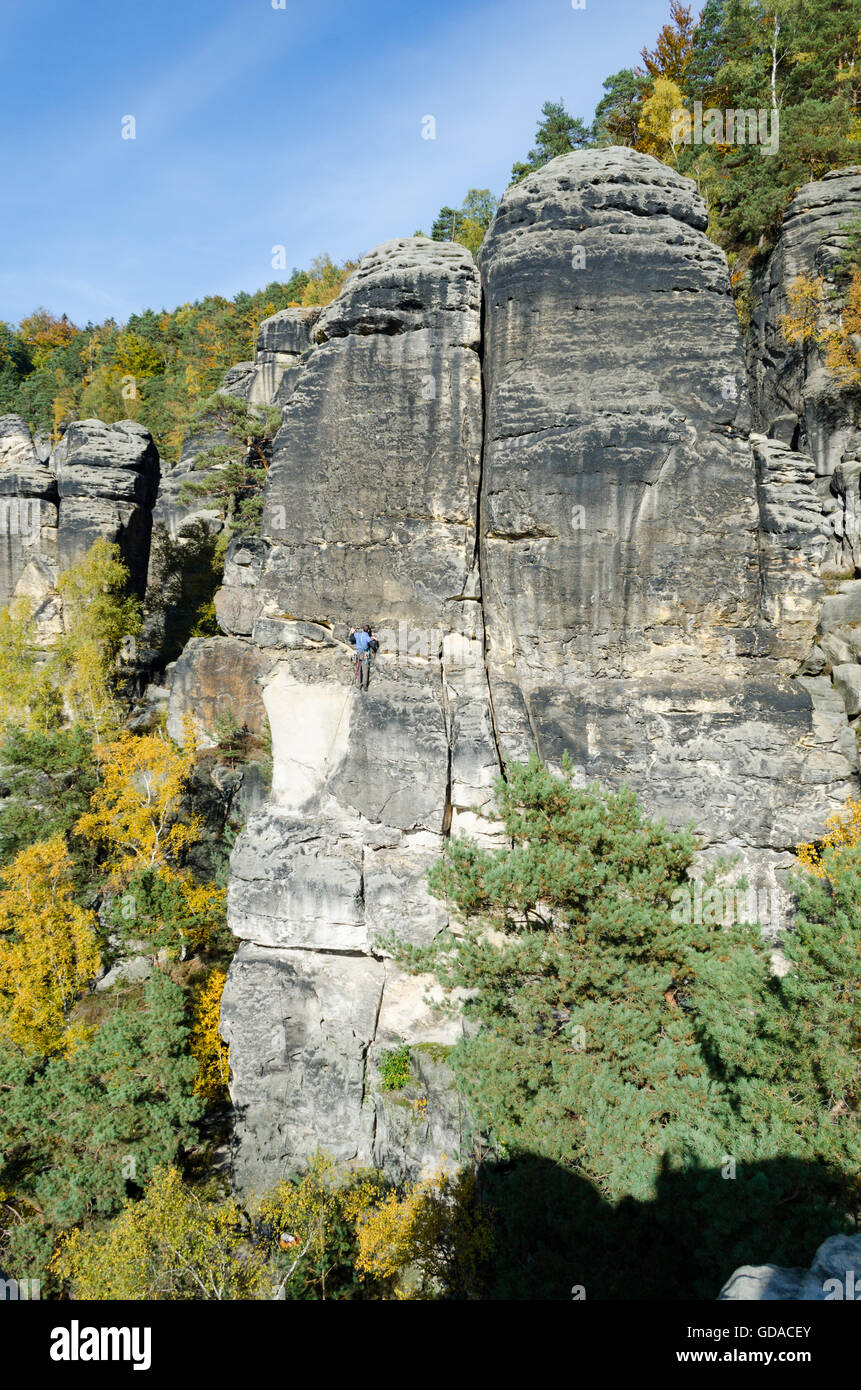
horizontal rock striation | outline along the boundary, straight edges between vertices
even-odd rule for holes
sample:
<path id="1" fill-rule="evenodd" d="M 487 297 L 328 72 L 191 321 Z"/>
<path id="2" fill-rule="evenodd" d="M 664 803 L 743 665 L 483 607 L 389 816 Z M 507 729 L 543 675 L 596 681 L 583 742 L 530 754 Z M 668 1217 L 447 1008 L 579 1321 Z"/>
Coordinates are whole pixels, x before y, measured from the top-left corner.
<path id="1" fill-rule="evenodd" d="M 753 304 L 748 349 L 756 427 L 773 437 L 813 455 L 819 475 L 830 477 L 843 456 L 857 457 L 860 444 L 857 391 L 840 387 L 828 376 L 817 344 L 795 345 L 786 341 L 780 327 L 781 318 L 790 310 L 789 290 L 800 275 L 822 276 L 828 292 L 835 290 L 835 272 L 847 241 L 847 226 L 861 215 L 861 165 L 828 173 L 822 179 L 804 185 L 794 196 L 785 215 L 777 245 L 753 287 Z"/>
<path id="2" fill-rule="evenodd" d="M 753 887 L 775 886 L 797 840 L 809 838 L 858 783 L 854 736 L 816 640 L 826 593 L 819 570 L 835 535 L 810 456 L 778 438 L 750 435 L 751 410 L 742 344 L 724 256 L 705 236 L 705 210 L 693 184 L 651 158 L 624 148 L 563 155 L 507 192 L 481 251 L 484 329 L 478 271 L 463 247 L 415 238 L 386 243 L 368 256 L 312 327 L 313 351 L 302 353 L 272 453 L 259 540 L 232 544 L 216 608 L 224 630 L 256 651 L 273 744 L 272 799 L 249 823 L 231 858 L 229 921 L 242 942 L 227 980 L 222 1011 L 237 1119 L 234 1170 L 240 1188 L 263 1187 L 322 1146 L 343 1159 L 413 1174 L 465 1155 L 470 1139 L 443 1056 L 464 1025 L 391 961 L 388 935 L 425 943 L 447 923 L 445 908 L 426 894 L 425 873 L 449 835 L 469 830 L 494 843 L 486 805 L 499 768 L 535 750 L 553 766 L 568 752 L 584 778 L 634 786 L 650 812 L 697 825 L 708 857 L 736 854 Z M 352 688 L 348 627 L 369 620 L 382 642 L 367 693 Z M 380 1086 L 381 1053 L 404 1042 L 412 1048 L 412 1088 L 394 1097 Z"/>
<path id="3" fill-rule="evenodd" d="M 160 474 L 159 455 L 149 431 L 132 419 L 109 426 L 98 420 L 73 421 L 51 455 L 51 466 L 56 475 L 60 501 L 56 559 L 61 570 L 81 559 L 99 536 L 118 544 L 129 570 L 132 586 L 141 596 L 145 592 L 153 511 Z"/>
<path id="4" fill-rule="evenodd" d="M 160 479 L 159 454 L 147 429 L 130 419 L 110 426 L 96 419 L 73 422 L 50 454 L 34 445 L 28 427 L 19 416 L 0 417 L 0 602 L 7 602 L 17 592 L 37 598 L 49 595 L 59 573 L 83 557 L 98 537 L 118 543 L 135 591 L 142 596 L 145 590 L 154 504 Z"/>
<path id="5" fill-rule="evenodd" d="M 613 150 L 564 155 L 508 192 L 484 245 L 486 419 L 482 492 L 482 582 L 491 687 L 520 692 L 536 751 L 553 764 L 567 750 L 586 778 L 633 785 L 650 810 L 679 825 L 692 817 L 710 850 L 739 852 L 756 881 L 768 882 L 810 825 L 848 794 L 857 768 L 852 739 L 841 716 L 824 744 L 812 749 L 816 692 L 791 679 L 811 647 L 824 589 L 818 576 L 826 529 L 812 469 L 804 458 L 750 443 L 750 412 L 741 340 L 723 254 L 704 237 L 705 210 L 693 184 L 644 154 Z M 508 753 L 506 719 L 496 717 L 503 753 Z"/>
<path id="6" fill-rule="evenodd" d="M 462 1147 L 461 1118 L 446 1069 L 424 1068 L 433 1103 L 413 1108 L 379 1087 L 378 1063 L 384 1051 L 404 1041 L 455 1042 L 462 1025 L 423 1001 L 429 982 L 405 977 L 386 953 L 381 940 L 393 932 L 414 942 L 428 941 L 447 922 L 444 910 L 425 893 L 424 873 L 440 852 L 455 811 L 486 795 L 498 767 L 490 726 L 476 578 L 476 518 L 481 448 L 480 290 L 476 266 L 463 248 L 410 238 L 385 244 L 365 259 L 314 327 L 315 344 L 293 385 L 269 468 L 260 543 L 232 547 L 217 610 L 225 628 L 248 636 L 270 658 L 263 691 L 274 745 L 271 806 L 250 821 L 231 858 L 230 923 L 243 941 L 227 981 L 222 1012 L 224 1034 L 232 1043 L 232 1088 L 238 1116 L 235 1176 L 242 1187 L 266 1185 L 287 1161 L 298 1161 L 322 1145 L 342 1158 L 420 1172 Z M 366 695 L 354 688 L 348 629 L 371 620 L 383 645 Z"/>

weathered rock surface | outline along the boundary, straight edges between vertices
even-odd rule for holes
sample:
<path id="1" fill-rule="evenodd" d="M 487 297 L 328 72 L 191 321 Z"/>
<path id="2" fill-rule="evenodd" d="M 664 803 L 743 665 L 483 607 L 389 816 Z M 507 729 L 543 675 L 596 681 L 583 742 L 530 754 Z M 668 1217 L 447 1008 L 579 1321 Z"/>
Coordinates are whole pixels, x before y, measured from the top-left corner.
<path id="1" fill-rule="evenodd" d="M 26 423 L 17 415 L 0 416 L 0 606 L 6 605 L 15 594 L 21 578 L 28 566 L 35 565 L 37 570 L 47 561 L 48 573 L 52 572 L 56 562 L 58 510 L 57 480 L 44 461 L 38 456 Z M 28 578 L 31 585 L 36 572 Z"/>
<path id="2" fill-rule="evenodd" d="M 194 638 L 187 643 L 181 655 L 170 669 L 167 708 L 167 732 L 179 743 L 184 742 L 186 721 L 190 720 L 197 735 L 207 742 L 216 741 L 219 733 L 225 733 L 228 720 L 236 727 L 258 737 L 266 733 L 268 726 L 265 709 L 257 682 L 268 663 L 260 651 L 249 643 L 226 635 L 210 639 Z"/>
<path id="3" fill-rule="evenodd" d="M 232 1087 L 240 1118 L 236 1173 L 241 1186 L 268 1182 L 286 1157 L 296 1162 L 330 1139 L 339 1156 L 369 1163 L 378 1151 L 377 1124 L 397 1134 L 398 1164 L 416 1172 L 458 1146 L 449 1082 L 428 1071 L 428 1086 L 440 1094 L 427 1107 L 396 1106 L 374 1080 L 387 1014 L 402 1022 L 400 1038 L 417 1043 L 433 1028 L 443 1044 L 457 1039 L 459 1022 L 421 1004 L 428 983 L 405 977 L 383 954 L 378 938 L 392 932 L 424 942 L 446 923 L 445 913 L 424 891 L 424 871 L 439 853 L 453 813 L 452 746 L 457 746 L 463 795 L 481 799 L 498 767 L 492 743 L 474 748 L 487 703 L 475 578 L 476 518 L 481 436 L 478 273 L 461 247 L 410 239 L 386 244 L 367 257 L 313 330 L 318 345 L 306 359 L 287 403 L 268 474 L 261 543 L 232 547 L 217 610 L 226 628 L 249 633 L 274 661 L 264 681 L 274 760 L 271 808 L 251 821 L 233 854 L 229 898 L 230 921 L 244 941 L 230 976 L 222 1016 L 236 1056 Z M 382 644 L 366 696 L 352 686 L 352 659 L 344 645 L 349 625 L 372 618 Z M 249 1008 L 256 1014 L 254 1029 L 286 1027 L 291 1045 L 261 1072 L 246 1034 Z M 452 653 L 451 633 L 464 648 Z"/>
<path id="4" fill-rule="evenodd" d="M 292 394 L 303 356 L 312 348 L 311 333 L 321 311 L 316 308 L 287 308 L 262 321 L 258 331 L 254 362 L 238 364 L 229 370 L 225 377 L 223 388 L 228 393 L 238 395 L 252 405 L 285 405 Z"/>
<path id="5" fill-rule="evenodd" d="M 587 777 L 635 786 L 649 807 L 676 825 L 692 815 L 707 845 L 740 851 L 754 877 L 768 881 L 805 825 L 848 794 L 857 764 L 844 722 L 824 749 L 811 749 L 815 692 L 790 679 L 812 644 L 823 591 L 817 568 L 825 549 L 823 520 L 810 460 L 748 438 L 750 413 L 740 336 L 723 254 L 704 237 L 705 211 L 693 184 L 644 155 L 612 149 L 564 156 L 508 192 L 484 245 L 486 418 L 482 496 L 482 583 L 491 683 L 521 692 L 537 751 L 554 764 L 566 748 Z M 507 752 L 505 725 L 497 719 L 503 753 Z"/>
<path id="6" fill-rule="evenodd" d="M 825 1241 L 818 1249 L 810 1268 L 784 1268 L 770 1264 L 761 1266 L 742 1266 L 732 1274 L 717 1296 L 721 1301 L 818 1301 L 861 1300 L 861 1236 L 834 1236 Z"/>
<path id="7" fill-rule="evenodd" d="M 146 586 L 153 508 L 160 476 L 158 453 L 147 429 L 133 420 L 109 426 L 98 420 L 74 421 L 48 458 L 44 447 L 35 447 L 26 423 L 17 416 L 0 417 L 0 603 L 5 603 L 17 591 L 41 601 L 50 595 L 59 573 L 81 558 L 99 536 L 118 544 L 129 569 L 133 588 L 142 596 Z"/>
<path id="8" fill-rule="evenodd" d="M 171 537 L 181 536 L 183 531 L 200 521 L 216 532 L 222 529 L 223 524 L 218 510 L 206 497 L 188 498 L 183 493 L 184 485 L 190 482 L 203 482 L 207 476 L 207 470 L 196 470 L 196 461 L 205 449 L 230 442 L 225 432 L 212 430 L 205 432 L 195 432 L 188 435 L 183 443 L 179 459 L 163 473 L 153 514 L 153 525 L 164 526 Z M 152 573 L 150 577 L 150 586 L 158 583 L 158 576 Z"/>
<path id="9" fill-rule="evenodd" d="M 861 712 L 858 660 L 861 655 L 861 533 L 861 392 L 830 377 L 818 343 L 790 344 L 782 333 L 781 318 L 790 308 L 790 290 L 800 275 L 820 279 L 823 289 L 819 330 L 835 326 L 847 286 L 837 275 L 850 224 L 861 216 L 861 166 L 828 173 L 823 179 L 801 187 L 784 216 L 781 235 L 765 269 L 753 287 L 753 309 L 748 346 L 748 360 L 757 422 L 771 437 L 757 440 L 756 453 L 785 471 L 787 465 L 802 481 L 798 463 L 806 458 L 817 475 L 816 490 L 822 515 L 819 526 L 825 552 L 817 555 L 819 573 L 827 588 L 821 609 L 816 645 L 809 651 L 800 668 L 809 676 L 829 676 L 850 720 L 856 722 Z M 777 589 L 787 596 L 786 580 L 775 574 Z M 795 569 L 796 583 L 789 586 L 797 597 L 799 570 Z M 803 453 L 793 453 L 786 448 L 789 442 Z M 815 508 L 809 512 L 815 529 Z"/>
<path id="10" fill-rule="evenodd" d="M 148 431 L 136 421 L 126 420 L 110 426 L 98 420 L 73 421 L 52 454 L 51 465 L 56 475 L 60 502 L 57 542 L 57 565 L 62 571 L 82 557 L 99 536 L 118 544 L 129 570 L 133 588 L 141 594 L 145 592 L 152 521 L 152 508 L 156 498 L 160 473 L 158 452 Z"/>
<path id="11" fill-rule="evenodd" d="M 284 310 L 263 321 L 259 328 L 254 362 L 236 364 L 227 371 L 219 390 L 259 407 L 285 405 L 289 398 L 305 357 L 312 350 L 311 331 L 321 312 L 319 308 Z M 214 425 L 194 430 L 185 437 L 178 461 L 163 474 L 152 523 L 165 529 L 170 537 L 182 543 L 202 525 L 213 534 L 224 529 L 220 511 L 204 493 L 196 497 L 188 495 L 188 483 L 206 483 L 220 466 L 204 467 L 203 453 L 213 448 L 236 443 L 225 430 Z M 246 577 L 241 559 L 234 568 L 232 553 L 253 549 L 260 542 L 246 539 L 231 546 L 218 618 L 227 633 L 250 635 L 255 609 L 248 611 L 248 596 L 238 593 L 247 582 L 256 583 L 256 573 Z M 154 554 L 149 576 L 149 589 L 158 589 L 161 579 Z"/>
<path id="12" fill-rule="evenodd" d="M 563 156 L 507 192 L 481 253 L 485 334 L 479 332 L 479 279 L 461 247 L 408 238 L 372 251 L 313 326 L 314 352 L 301 354 L 269 468 L 260 540 L 232 544 L 216 608 L 223 627 L 266 654 L 260 680 L 273 738 L 273 794 L 233 850 L 229 918 L 241 941 L 222 1006 L 237 1118 L 234 1172 L 240 1187 L 265 1186 L 321 1146 L 352 1162 L 378 1161 L 397 1174 L 427 1171 L 443 1152 L 456 1162 L 464 1134 L 443 1059 L 462 1025 L 425 998 L 426 983 L 403 975 L 384 947 L 388 933 L 424 943 L 446 924 L 445 906 L 428 898 L 424 876 L 448 833 L 470 830 L 493 843 L 486 807 L 499 764 L 536 750 L 552 765 L 567 751 L 586 777 L 635 786 L 650 812 L 697 825 L 709 854 L 737 854 L 753 887 L 774 886 L 796 843 L 811 836 L 857 784 L 857 752 L 842 698 L 828 676 L 835 659 L 816 643 L 824 599 L 854 609 L 852 592 L 827 598 L 819 571 L 835 532 L 812 458 L 778 438 L 750 437 L 751 412 L 742 346 L 724 255 L 705 238 L 706 212 L 693 184 L 646 155 L 616 148 Z M 382 640 L 367 694 L 352 689 L 347 629 L 369 620 Z M 380 1052 L 405 1042 L 412 1048 L 413 1088 L 395 1100 L 378 1085 Z M 444 1049 L 431 1066 L 420 1050 L 428 1040 Z"/>
<path id="13" fill-rule="evenodd" d="M 810 342 L 805 348 L 787 342 L 780 329 L 780 319 L 790 310 L 788 291 L 799 275 L 822 276 L 830 290 L 835 286 L 834 273 L 846 243 L 846 226 L 861 213 L 861 166 L 828 172 L 822 179 L 804 185 L 794 197 L 784 217 L 779 241 L 755 288 L 748 357 L 751 375 L 756 426 L 764 432 L 812 455 L 820 475 L 831 477 L 843 457 L 857 457 L 861 438 L 858 428 L 858 394 L 835 385 L 828 377 L 817 345 Z"/>

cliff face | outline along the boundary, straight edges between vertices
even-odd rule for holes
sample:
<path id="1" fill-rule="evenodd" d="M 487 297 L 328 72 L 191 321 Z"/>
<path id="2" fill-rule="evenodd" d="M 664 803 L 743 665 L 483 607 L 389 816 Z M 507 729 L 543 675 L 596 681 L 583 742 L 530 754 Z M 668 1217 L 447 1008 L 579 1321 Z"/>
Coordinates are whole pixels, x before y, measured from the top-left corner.
<path id="1" fill-rule="evenodd" d="M 861 395 L 856 387 L 841 384 L 827 372 L 819 345 L 813 340 L 802 346 L 788 343 L 781 331 L 781 318 L 790 308 L 790 291 L 799 276 L 815 277 L 823 287 L 819 330 L 835 326 L 846 287 L 839 279 L 840 257 L 848 243 L 848 227 L 861 216 L 861 167 L 833 171 L 800 189 L 787 210 L 780 238 L 756 284 L 748 345 L 748 360 L 756 425 L 771 437 L 757 449 L 782 465 L 815 473 L 817 506 L 810 515 L 822 551 L 818 571 L 828 591 L 819 610 L 816 640 L 802 667 L 836 709 L 842 706 L 853 722 L 861 712 L 861 578 L 861 500 Z M 781 505 L 787 493 L 782 486 L 777 496 Z"/>
<path id="2" fill-rule="evenodd" d="M 861 214 L 861 166 L 830 172 L 821 180 L 805 184 L 794 197 L 784 218 L 780 239 L 755 287 L 749 342 L 749 363 L 753 387 L 756 428 L 813 456 L 820 476 L 831 476 L 847 455 L 856 456 L 861 439 L 858 428 L 856 393 L 836 386 L 826 373 L 819 350 L 813 342 L 804 347 L 789 344 L 780 333 L 780 317 L 789 311 L 789 288 L 800 275 L 823 277 L 828 291 L 835 288 L 835 272 L 846 243 L 846 225 Z"/>
<path id="3" fill-rule="evenodd" d="M 706 212 L 693 184 L 644 154 L 615 148 L 560 157 L 506 194 L 476 265 L 463 247 L 410 238 L 385 243 L 369 255 L 325 310 L 286 310 L 261 324 L 254 361 L 232 367 L 222 388 L 256 405 L 281 406 L 258 538 L 232 541 L 216 608 L 224 636 L 192 640 L 167 673 L 168 728 L 179 738 L 189 711 L 209 730 L 224 709 L 273 741 L 272 795 L 248 797 L 253 811 L 232 855 L 228 913 L 240 945 L 223 995 L 222 1029 L 230 1044 L 237 1185 L 260 1190 L 320 1147 L 338 1157 L 412 1175 L 466 1155 L 472 1138 L 443 1058 L 464 1024 L 442 1008 L 429 980 L 405 976 L 385 949 L 389 935 L 424 944 L 448 923 L 444 905 L 428 897 L 424 877 L 450 835 L 466 831 L 493 845 L 498 832 L 487 812 L 495 777 L 534 750 L 553 768 L 569 753 L 580 778 L 633 786 L 650 813 L 697 827 L 705 860 L 731 855 L 754 888 L 776 890 L 797 842 L 812 837 L 858 785 L 855 722 L 861 714 L 861 446 L 855 393 L 835 391 L 814 353 L 797 353 L 779 334 L 789 286 L 801 271 L 832 277 L 847 221 L 861 210 L 861 171 L 842 171 L 799 191 L 755 294 L 746 362 L 723 255 L 705 236 Z M 76 422 L 52 453 L 15 415 L 0 418 L 0 603 L 21 592 L 37 600 L 41 622 L 56 625 L 55 576 L 102 535 L 119 542 L 139 590 L 144 586 L 153 513 L 175 537 L 196 520 L 219 526 L 214 510 L 178 501 L 182 482 L 214 435 L 192 437 L 159 485 L 159 456 L 141 425 Z M 367 694 L 354 688 L 348 628 L 370 621 L 382 643 Z M 382 1055 L 403 1042 L 413 1047 L 414 1091 L 392 1095 L 379 1084 Z"/>
<path id="4" fill-rule="evenodd" d="M 677 825 L 692 817 L 707 846 L 740 851 L 760 877 L 816 818 L 828 781 L 847 787 L 854 751 L 836 730 L 831 752 L 807 748 L 817 691 L 790 680 L 811 645 L 823 592 L 816 575 L 822 520 L 812 471 L 768 446 L 752 449 L 743 350 L 724 257 L 704 236 L 705 209 L 692 183 L 646 156 L 620 150 L 577 154 L 557 160 L 507 194 L 483 249 L 487 412 L 482 499 L 482 573 L 492 684 L 509 704 L 526 703 L 533 739 L 544 760 L 557 764 L 566 748 L 586 778 L 633 785 L 653 810 Z M 506 714 L 496 714 L 505 751 Z"/>
<path id="5" fill-rule="evenodd" d="M 229 903 L 231 924 L 244 941 L 230 974 L 223 1007 L 224 1034 L 232 1041 L 235 1094 L 243 1119 L 236 1171 L 242 1184 L 266 1182 L 287 1156 L 304 1156 L 321 1145 L 342 1159 L 384 1157 L 413 1169 L 444 1146 L 452 1153 L 462 1142 L 456 1100 L 444 1078 L 427 1121 L 417 1124 L 374 1092 L 372 1083 L 379 1052 L 401 1040 L 451 1042 L 460 1026 L 423 1004 L 426 982 L 408 979 L 375 949 L 375 937 L 393 930 L 413 941 L 427 940 L 446 920 L 424 891 L 424 873 L 441 849 L 455 802 L 464 806 L 498 771 L 487 706 L 476 574 L 476 524 L 481 448 L 480 290 L 476 267 L 464 249 L 418 239 L 385 244 L 365 259 L 337 301 L 324 310 L 314 330 L 315 345 L 287 403 L 269 471 L 260 546 L 234 548 L 229 564 L 218 610 L 270 657 L 264 696 L 273 735 L 273 803 L 249 824 L 232 857 Z M 369 618 L 385 647 L 366 697 L 353 689 L 347 630 Z"/>
<path id="6" fill-rule="evenodd" d="M 145 592 L 153 509 L 159 483 L 159 456 L 149 432 L 134 420 L 109 426 L 96 419 L 72 423 L 53 451 L 32 441 L 28 427 L 19 416 L 0 416 L 0 604 L 5 604 L 17 593 L 24 593 L 49 605 L 57 574 L 81 558 L 100 535 L 119 545 L 134 587 L 141 596 Z"/>
<path id="7" fill-rule="evenodd" d="M 635 786 L 649 811 L 698 828 L 708 857 L 735 853 L 753 886 L 774 888 L 796 842 L 811 835 L 857 785 L 857 756 L 843 701 L 814 647 L 825 591 L 819 570 L 835 536 L 810 457 L 779 438 L 753 435 L 745 363 L 724 257 L 705 237 L 705 210 L 692 184 L 647 156 L 616 149 L 563 156 L 506 194 L 481 253 L 484 331 L 479 331 L 480 277 L 462 248 L 409 238 L 373 251 L 312 328 L 313 348 L 300 359 L 274 447 L 259 542 L 232 547 L 217 608 L 223 626 L 258 652 L 276 762 L 271 800 L 238 842 L 231 865 L 230 922 L 242 941 L 223 996 L 223 1034 L 230 1041 L 238 1184 L 261 1187 L 320 1146 L 342 1157 L 412 1173 L 464 1152 L 468 1137 L 444 1068 L 421 1062 L 427 1108 L 397 1107 L 379 1086 L 380 1052 L 401 1042 L 453 1042 L 461 1025 L 428 1004 L 425 982 L 403 977 L 379 940 L 388 931 L 421 942 L 445 925 L 444 907 L 428 898 L 423 879 L 447 835 L 466 828 L 492 843 L 495 830 L 483 814 L 497 771 L 534 748 L 553 766 L 567 749 L 582 777 Z M 347 627 L 370 620 L 383 640 L 367 695 L 352 689 Z"/>

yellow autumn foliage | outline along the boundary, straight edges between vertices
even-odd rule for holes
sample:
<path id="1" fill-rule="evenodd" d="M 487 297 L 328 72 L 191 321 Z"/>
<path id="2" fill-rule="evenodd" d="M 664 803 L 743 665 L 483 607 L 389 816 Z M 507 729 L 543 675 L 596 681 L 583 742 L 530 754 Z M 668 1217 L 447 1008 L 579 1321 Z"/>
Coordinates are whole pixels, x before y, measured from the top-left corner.
<path id="1" fill-rule="evenodd" d="M 327 1297 L 327 1280 L 344 1257 L 338 1236 L 344 1229 L 353 1227 L 382 1197 L 385 1187 L 383 1179 L 375 1172 L 345 1173 L 328 1155 L 320 1153 L 311 1159 L 305 1172 L 297 1181 L 283 1181 L 259 1201 L 254 1210 L 258 1220 L 272 1224 L 281 1235 L 283 1248 L 297 1260 L 306 1260 L 313 1269 L 319 1298 Z"/>
<path id="2" fill-rule="evenodd" d="M 853 268 L 844 305 L 841 313 L 839 326 L 827 332 L 824 343 L 825 363 L 828 373 L 843 385 L 851 385 L 861 382 L 861 346 L 858 339 L 861 334 L 861 276 L 857 268 Z"/>
<path id="3" fill-rule="evenodd" d="M 193 769 L 195 753 L 193 746 L 181 751 L 160 734 L 138 735 L 124 732 L 114 741 L 97 748 L 102 780 L 91 799 L 90 809 L 76 823 L 76 832 L 107 847 L 109 867 L 119 878 L 137 868 L 164 868 L 201 835 L 202 824 L 199 817 L 178 818 L 182 799 Z"/>
<path id="4" fill-rule="evenodd" d="M 14 724 L 26 730 L 46 731 L 56 721 L 60 700 L 51 683 L 49 670 L 37 653 L 38 638 L 30 601 L 24 598 L 18 598 L 0 611 L 0 737 Z"/>
<path id="5" fill-rule="evenodd" d="M 57 585 L 62 601 L 63 633 L 53 654 L 58 680 L 73 718 L 86 724 L 97 739 L 106 739 L 119 726 L 121 712 L 112 687 L 117 658 L 125 641 L 133 639 L 140 627 L 140 600 L 127 594 L 128 573 L 118 546 L 100 537 L 82 559 L 60 574 Z"/>
<path id="6" fill-rule="evenodd" d="M 221 1000 L 227 976 L 224 971 L 216 969 L 211 972 L 198 995 L 190 1035 L 190 1050 L 197 1060 L 199 1068 L 194 1087 L 195 1092 L 208 1101 L 217 1101 L 226 1097 L 229 1074 L 228 1045 L 220 1038 L 219 1029 Z"/>
<path id="7" fill-rule="evenodd" d="M 242 1242 L 241 1209 L 230 1196 L 214 1202 L 185 1184 L 177 1168 L 157 1167 L 141 1200 L 128 1203 L 105 1231 L 78 1228 L 61 1238 L 50 1265 L 59 1278 L 70 1283 L 74 1299 L 82 1300 L 186 1300 L 211 1301 L 270 1298 L 273 1274 L 262 1255 Z"/>
<path id="8" fill-rule="evenodd" d="M 683 109 L 684 95 L 678 84 L 669 77 L 656 76 L 650 94 L 644 101 L 639 122 L 639 147 L 666 162 L 675 162 L 680 142 L 674 123 L 674 113 Z"/>
<path id="9" fill-rule="evenodd" d="M 782 334 L 787 341 L 800 346 L 815 344 L 821 351 L 826 369 L 830 376 L 843 386 L 856 385 L 861 382 L 861 273 L 853 266 L 845 297 L 835 323 L 833 312 L 827 315 L 826 282 L 821 275 L 800 274 L 788 288 L 789 310 L 780 320 Z"/>
<path id="10" fill-rule="evenodd" d="M 494 1248 L 491 1214 L 481 1203 L 474 1171 L 468 1167 L 453 1174 L 442 1168 L 431 1178 L 407 1186 L 403 1194 L 388 1190 L 368 1212 L 357 1214 L 358 1255 L 357 1266 L 360 1274 L 393 1281 L 397 1298 L 407 1299 L 434 1297 L 443 1292 L 457 1298 L 480 1298 L 484 1286 L 485 1268 Z"/>
<path id="11" fill-rule="evenodd" d="M 841 810 L 829 817 L 826 823 L 827 831 L 818 845 L 810 844 L 801 844 L 796 847 L 796 854 L 799 864 L 818 878 L 825 878 L 829 876 L 829 871 L 821 856 L 827 851 L 836 851 L 839 856 L 841 851 L 856 848 L 861 842 L 861 799 L 851 798 Z"/>
<path id="12" fill-rule="evenodd" d="M 61 835 L 22 850 L 0 876 L 0 1033 L 27 1053 L 45 1055 L 71 1051 L 79 1037 L 70 1020 L 71 1011 L 85 986 L 98 973 L 100 962 L 93 915 L 78 906 L 73 900 L 72 863 Z"/>
<path id="13" fill-rule="evenodd" d="M 802 272 L 788 287 L 787 294 L 789 309 L 780 319 L 781 332 L 788 342 L 798 346 L 820 341 L 820 322 L 823 312 L 825 292 L 825 281 L 821 275 L 812 276 Z"/>

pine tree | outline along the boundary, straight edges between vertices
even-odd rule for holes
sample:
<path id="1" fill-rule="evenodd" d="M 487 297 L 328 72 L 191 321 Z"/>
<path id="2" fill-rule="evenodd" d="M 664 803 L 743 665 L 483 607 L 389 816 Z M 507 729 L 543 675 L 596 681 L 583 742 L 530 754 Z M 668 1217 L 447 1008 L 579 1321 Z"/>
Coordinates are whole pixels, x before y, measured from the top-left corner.
<path id="1" fill-rule="evenodd" d="M 592 129 L 584 124 L 581 118 L 570 116 L 561 99 L 557 102 L 548 101 L 543 104 L 541 113 L 544 118 L 536 130 L 535 145 L 529 152 L 526 162 L 518 162 L 513 166 L 510 185 L 518 182 L 557 156 L 589 146 L 593 139 Z"/>
<path id="2" fill-rule="evenodd" d="M 607 78 L 603 84 L 605 94 L 596 107 L 593 127 L 598 142 L 631 146 L 637 146 L 639 135 L 639 122 L 643 99 L 648 90 L 648 82 L 631 68 L 623 69 Z"/>
<path id="3" fill-rule="evenodd" d="M 783 980 L 773 976 L 759 925 L 690 911 L 694 835 L 647 821 L 630 792 L 573 787 L 569 768 L 555 778 L 534 760 L 527 766 L 510 765 L 497 788 L 498 815 L 510 848 L 488 851 L 468 839 L 451 840 L 429 880 L 463 924 L 422 950 L 394 944 L 399 958 L 413 970 L 431 969 L 443 987 L 463 989 L 469 1034 L 449 1055 L 485 1162 L 486 1199 L 496 1210 L 494 1295 L 498 1297 L 564 1297 L 572 1281 L 586 1281 L 590 1297 L 714 1297 L 727 1272 L 746 1260 L 798 1264 L 825 1237 L 850 1228 L 861 1212 L 858 1098 L 858 877 L 832 897 L 821 886 L 800 890 L 801 925 L 787 952 L 797 969 Z"/>
<path id="4" fill-rule="evenodd" d="M 9 1044 L 0 1044 L 0 1188 L 5 1192 L 6 1212 L 16 1216 L 5 1231 L 4 1265 L 17 1277 L 42 1277 L 47 1284 L 47 1266 L 57 1234 L 71 1225 L 112 1215 L 159 1164 L 171 1163 L 193 1139 L 203 1105 L 192 1089 L 198 1063 L 189 1055 L 183 992 L 159 970 L 146 986 L 143 1008 L 121 1007 L 69 1056 L 47 1060 L 23 1054 Z"/>
<path id="5" fill-rule="evenodd" d="M 50 838 L 56 834 L 68 836 L 82 813 L 86 810 L 97 780 L 97 769 L 90 735 L 80 724 L 70 728 L 41 732 L 12 728 L 0 748 L 0 766 L 5 795 L 0 806 L 0 865 L 8 864 L 19 852 L 40 839 Z M 87 875 L 93 864 L 80 840 L 75 839 L 69 847 L 75 863 Z"/>
<path id="6" fill-rule="evenodd" d="M 206 472 L 206 478 L 184 481 L 180 496 L 182 501 L 207 500 L 219 508 L 230 532 L 253 534 L 258 528 L 262 513 L 263 491 L 272 441 L 281 423 L 281 411 L 271 407 L 256 408 L 236 397 L 218 391 L 206 400 L 191 422 L 191 432 L 226 436 L 227 442 L 212 442 L 195 457 L 195 472 Z"/>
<path id="7" fill-rule="evenodd" d="M 513 768 L 498 789 L 500 818 L 513 847 L 504 851 L 482 850 L 468 840 L 452 840 L 431 877 L 432 892 L 448 898 L 464 920 L 463 937 L 445 937 L 418 961 L 431 961 L 443 983 L 475 991 L 464 1012 L 485 1027 L 451 1055 L 479 1128 L 490 1130 L 509 1152 L 528 1149 L 585 1172 L 610 1196 L 649 1192 L 664 1153 L 674 1148 L 716 1158 L 722 1099 L 712 1080 L 682 1000 L 688 1000 L 700 960 L 722 936 L 712 928 L 691 929 L 674 921 L 672 896 L 691 862 L 695 843 L 689 832 L 670 832 L 643 819 L 632 794 L 574 789 L 569 774 L 558 780 L 535 762 Z"/>

